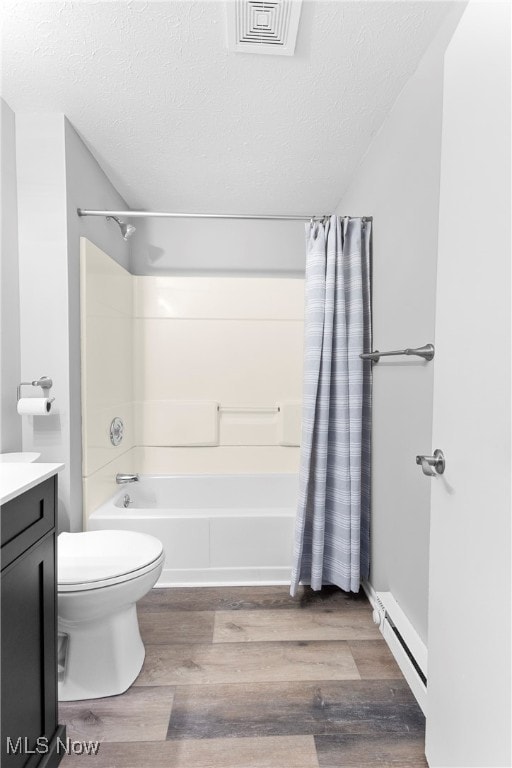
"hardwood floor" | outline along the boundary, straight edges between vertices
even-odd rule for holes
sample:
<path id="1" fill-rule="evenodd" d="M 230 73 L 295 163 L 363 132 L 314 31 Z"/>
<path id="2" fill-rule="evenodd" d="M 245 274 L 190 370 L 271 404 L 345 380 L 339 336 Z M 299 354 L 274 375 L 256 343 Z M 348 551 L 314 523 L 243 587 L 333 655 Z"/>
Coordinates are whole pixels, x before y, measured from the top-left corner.
<path id="1" fill-rule="evenodd" d="M 424 718 L 386 644 L 372 622 L 370 607 L 364 595 L 348 595 L 335 588 L 325 588 L 318 594 L 304 587 L 297 599 L 290 598 L 286 587 L 153 589 L 138 605 L 141 634 L 146 647 L 146 661 L 134 685 L 124 694 L 111 698 L 60 704 L 60 722 L 66 724 L 71 740 L 100 740 L 98 755 L 68 755 L 61 764 L 78 768 L 308 768 L 427 768 L 424 752 Z"/>
<path id="2" fill-rule="evenodd" d="M 367 612 L 357 611 L 346 612 L 330 610 L 318 611 L 299 611 L 290 622 L 290 616 L 283 610 L 268 609 L 263 611 L 239 610 L 234 617 L 233 611 L 215 611 L 213 643 L 223 643 L 286 641 L 378 640 L 381 636 L 376 626 L 368 621 Z"/>

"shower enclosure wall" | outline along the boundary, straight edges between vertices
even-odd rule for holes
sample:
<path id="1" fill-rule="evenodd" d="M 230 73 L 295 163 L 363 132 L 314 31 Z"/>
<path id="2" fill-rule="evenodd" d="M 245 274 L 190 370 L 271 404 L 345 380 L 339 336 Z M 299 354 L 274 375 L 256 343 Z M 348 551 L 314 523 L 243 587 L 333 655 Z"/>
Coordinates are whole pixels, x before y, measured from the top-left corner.
<path id="1" fill-rule="evenodd" d="M 82 410 L 84 529 L 107 527 L 146 530 L 169 542 L 164 583 L 256 583 L 286 581 L 289 577 L 299 456 L 303 346 L 303 279 L 280 278 L 164 277 L 131 275 L 89 241 L 81 239 Z M 140 472 L 143 482 L 121 489 L 115 483 L 116 472 Z M 109 429 L 115 416 L 123 420 L 122 440 L 117 446 L 111 443 Z M 130 495 L 130 503 L 122 507 L 125 492 Z"/>

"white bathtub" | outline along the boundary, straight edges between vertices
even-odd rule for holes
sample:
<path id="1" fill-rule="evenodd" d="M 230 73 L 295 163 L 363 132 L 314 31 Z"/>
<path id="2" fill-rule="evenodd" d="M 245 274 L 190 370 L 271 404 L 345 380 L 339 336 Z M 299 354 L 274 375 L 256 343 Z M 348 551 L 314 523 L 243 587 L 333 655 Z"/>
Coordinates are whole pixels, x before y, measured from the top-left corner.
<path id="1" fill-rule="evenodd" d="M 298 481 L 297 474 L 261 474 L 257 475 L 177 475 L 161 476 L 141 475 L 140 482 L 123 485 L 115 496 L 92 513 L 89 518 L 88 530 L 119 529 L 138 531 L 154 535 L 162 541 L 166 558 L 163 572 L 157 586 L 244 585 L 286 584 L 290 582 L 291 559 Z M 128 493 L 131 504 L 124 509 L 123 500 Z"/>

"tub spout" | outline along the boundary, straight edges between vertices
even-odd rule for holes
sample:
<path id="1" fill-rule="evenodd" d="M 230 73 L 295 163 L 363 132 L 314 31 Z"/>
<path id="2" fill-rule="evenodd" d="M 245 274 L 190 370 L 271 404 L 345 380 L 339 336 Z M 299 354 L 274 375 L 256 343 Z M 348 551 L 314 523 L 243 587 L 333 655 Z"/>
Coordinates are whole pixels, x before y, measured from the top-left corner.
<path id="1" fill-rule="evenodd" d="M 124 484 L 129 483 L 136 482 L 140 479 L 138 474 L 132 474 L 118 473 L 115 478 L 117 484 Z"/>

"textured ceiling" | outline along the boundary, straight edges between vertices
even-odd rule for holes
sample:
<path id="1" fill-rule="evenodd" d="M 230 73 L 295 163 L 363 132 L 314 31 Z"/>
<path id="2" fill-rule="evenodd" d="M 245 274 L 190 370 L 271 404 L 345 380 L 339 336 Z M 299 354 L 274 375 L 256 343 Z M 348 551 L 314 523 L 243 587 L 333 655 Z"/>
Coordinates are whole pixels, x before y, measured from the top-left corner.
<path id="1" fill-rule="evenodd" d="M 156 2 L 18 2 L 3 0 L 2 95 L 15 111 L 64 112 L 131 207 L 177 211 L 306 213 L 332 211 L 372 138 L 451 7 L 451 2 L 332 2 L 304 0 L 295 57 L 265 56 L 228 52 L 225 19 L 231 3 L 213 0 Z"/>

